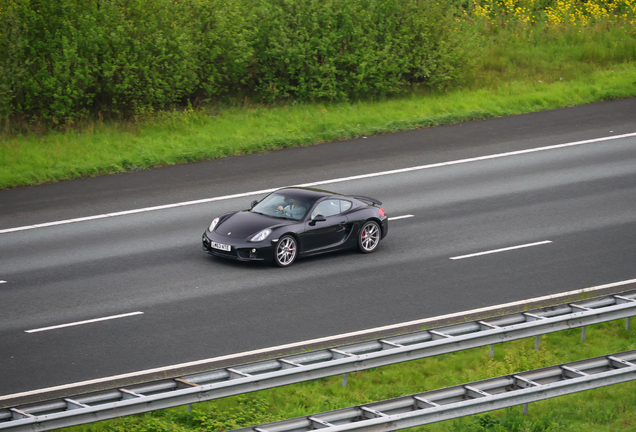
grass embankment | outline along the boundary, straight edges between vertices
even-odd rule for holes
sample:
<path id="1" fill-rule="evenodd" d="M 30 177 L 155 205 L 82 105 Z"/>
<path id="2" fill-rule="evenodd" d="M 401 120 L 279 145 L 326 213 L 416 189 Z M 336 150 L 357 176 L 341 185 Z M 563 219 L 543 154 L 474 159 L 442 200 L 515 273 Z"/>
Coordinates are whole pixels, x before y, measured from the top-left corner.
<path id="1" fill-rule="evenodd" d="M 349 374 L 347 387 L 343 389 L 341 376 L 337 376 L 220 400 L 194 404 L 192 413 L 182 407 L 65 429 L 69 432 L 139 432 L 144 431 L 171 432 L 220 431 L 312 414 L 345 407 L 462 384 L 497 376 L 624 351 L 636 349 L 636 330 L 625 330 L 624 320 L 587 327 L 587 339 L 581 342 L 581 329 L 575 329 L 542 336 L 540 350 L 535 352 L 533 338 L 496 345 L 494 359 L 489 358 L 489 348 L 486 347 Z M 528 416 L 523 416 L 521 406 L 419 427 L 421 431 L 469 432 L 486 431 L 531 432 L 568 431 L 577 432 L 636 431 L 636 381 L 529 404 Z"/>
<path id="2" fill-rule="evenodd" d="M 487 88 L 458 90 L 435 94 L 420 94 L 374 102 L 319 103 L 270 107 L 259 106 L 162 112 L 136 122 L 102 123 L 93 122 L 80 129 L 3 138 L 0 148 L 0 188 L 6 188 L 79 178 L 271 150 L 458 122 L 531 112 L 636 95 L 636 67 L 632 64 L 623 64 L 567 80 L 548 83 L 551 77 L 540 74 L 534 79 L 501 83 Z"/>

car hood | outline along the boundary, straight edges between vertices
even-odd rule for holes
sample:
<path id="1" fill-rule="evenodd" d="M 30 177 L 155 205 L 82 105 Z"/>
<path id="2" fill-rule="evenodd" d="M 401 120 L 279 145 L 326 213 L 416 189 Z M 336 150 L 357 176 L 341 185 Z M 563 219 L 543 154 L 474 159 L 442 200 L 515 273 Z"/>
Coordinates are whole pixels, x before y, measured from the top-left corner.
<path id="1" fill-rule="evenodd" d="M 231 215 L 217 225 L 214 231 L 219 235 L 232 238 L 243 239 L 254 235 L 264 229 L 269 228 L 273 229 L 281 226 L 290 224 L 292 221 L 283 220 L 260 214 L 247 211 L 241 211 Z"/>

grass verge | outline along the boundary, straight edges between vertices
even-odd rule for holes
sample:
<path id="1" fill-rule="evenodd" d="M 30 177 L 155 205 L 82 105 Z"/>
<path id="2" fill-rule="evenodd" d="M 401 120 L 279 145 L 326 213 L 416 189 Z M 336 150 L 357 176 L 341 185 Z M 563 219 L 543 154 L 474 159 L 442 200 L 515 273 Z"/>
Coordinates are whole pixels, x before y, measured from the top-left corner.
<path id="1" fill-rule="evenodd" d="M 598 70 L 574 79 L 550 82 L 528 79 L 503 83 L 476 90 L 462 89 L 440 93 L 416 93 L 409 96 L 378 101 L 335 103 L 293 104 L 273 107 L 245 106 L 239 108 L 186 110 L 139 115 L 135 122 L 119 123 L 92 122 L 77 129 L 40 135 L 31 133 L 23 136 L 2 137 L 0 148 L 0 189 L 58 181 L 272 150 L 452 123 L 531 112 L 613 99 L 636 96 L 636 64 L 623 63 L 606 70 Z"/>
<path id="2" fill-rule="evenodd" d="M 347 387 L 343 389 L 341 376 L 317 380 L 194 405 L 192 412 L 182 407 L 64 429 L 68 432 L 132 432 L 151 431 L 164 432 L 222 431 L 331 410 L 470 382 L 511 373 L 624 351 L 636 349 L 636 330 L 625 330 L 624 320 L 588 326 L 586 340 L 581 342 L 581 329 L 574 329 L 542 336 L 540 351 L 534 352 L 534 338 L 496 345 L 494 359 L 489 358 L 489 348 L 485 347 L 349 374 Z M 550 431 L 595 432 L 636 430 L 636 382 L 630 382 L 530 404 L 528 416 L 523 416 L 521 407 L 513 407 L 480 415 L 461 418 L 416 428 L 423 431 L 448 432 L 471 431 L 546 432 Z"/>

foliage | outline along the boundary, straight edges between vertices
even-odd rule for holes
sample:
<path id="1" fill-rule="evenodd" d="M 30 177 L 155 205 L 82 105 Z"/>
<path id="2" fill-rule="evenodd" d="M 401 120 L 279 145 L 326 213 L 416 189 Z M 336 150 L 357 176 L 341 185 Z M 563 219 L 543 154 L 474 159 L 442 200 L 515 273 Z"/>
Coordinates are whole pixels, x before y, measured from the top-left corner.
<path id="1" fill-rule="evenodd" d="M 269 100 L 292 97 L 302 100 L 326 99 L 342 100 L 352 96 L 382 95 L 400 92 L 412 84 L 423 83 L 436 88 L 443 88 L 460 80 L 467 70 L 468 48 L 464 34 L 457 33 L 458 27 L 446 12 L 443 3 L 430 0 L 329 0 L 274 0 L 269 2 L 261 2 L 256 11 L 258 25 L 254 45 L 259 70 L 257 91 Z"/>
<path id="2" fill-rule="evenodd" d="M 479 71 L 513 73 L 523 67 L 538 68 L 548 63 L 567 69 L 581 66 L 571 64 L 571 59 L 594 66 L 633 61 L 636 57 L 636 0 L 549 1 L 545 0 L 70 0 L 59 2 L 35 0 L 0 0 L 0 118 L 15 129 L 31 124 L 74 126 L 80 119 L 136 119 L 149 117 L 155 112 L 186 106 L 244 98 L 254 101 L 338 101 L 401 94 L 416 87 L 441 90 L 482 81 L 489 84 L 494 80 Z M 547 59 L 554 49 L 546 50 L 546 43 L 561 51 L 558 57 Z M 543 51 L 546 58 L 537 63 L 532 60 Z M 494 43 L 483 44 L 495 35 Z"/>
<path id="3" fill-rule="evenodd" d="M 486 368 L 488 376 L 500 376 L 537 368 L 544 367 L 558 363 L 557 359 L 551 351 L 547 350 L 543 350 L 535 351 L 533 347 L 520 345 L 514 348 L 506 350 L 504 357 L 501 359 L 489 359 L 486 364 Z"/>
<path id="4" fill-rule="evenodd" d="M 545 432 L 562 431 L 563 429 L 555 417 L 554 413 L 549 413 L 540 415 L 535 418 L 529 418 L 522 415 L 516 409 L 506 409 L 501 415 L 496 416 L 489 413 L 468 418 L 459 419 L 451 422 L 448 428 L 449 432 Z"/>
<path id="5" fill-rule="evenodd" d="M 0 15 L 0 72 L 4 81 L 0 82 L 0 117 L 26 116 L 30 119 L 42 118 L 57 123 L 70 123 L 93 112 L 97 115 L 107 112 L 129 115 L 152 108 L 164 108 L 192 97 L 219 94 L 245 74 L 245 60 L 249 55 L 240 5 L 230 0 L 185 1 L 159 0 L 71 0 L 65 1 L 5 0 Z"/>
<path id="6" fill-rule="evenodd" d="M 467 67 L 467 47 L 454 32 L 458 28 L 446 13 L 442 3 L 429 0 L 225 0 L 69 0 L 62 2 L 31 0 L 4 0 L 0 12 L 0 118 L 44 119 L 56 124 L 68 124 L 91 115 L 115 114 L 121 118 L 193 102 L 208 102 L 223 95 L 244 93 L 272 100 L 283 98 L 340 100 L 355 96 L 396 93 L 417 82 L 440 88 L 460 80 Z"/>
<path id="7" fill-rule="evenodd" d="M 197 409 L 186 411 L 182 409 L 170 410 L 164 410 L 152 413 L 135 416 L 130 416 L 86 426 L 86 431 L 115 432 L 178 432 L 201 431 L 220 432 L 245 427 L 256 424 L 271 422 L 279 419 L 269 414 L 270 408 L 266 400 L 252 396 L 239 396 L 235 398 L 236 406 L 222 410 L 213 405 L 207 406 L 197 405 Z"/>
<path id="8" fill-rule="evenodd" d="M 473 0 L 474 15 L 478 17 L 486 17 L 493 20 L 492 24 L 499 26 L 507 26 L 516 22 L 528 24 L 546 23 L 558 27 L 574 26 L 579 27 L 586 27 L 602 23 L 606 28 L 612 24 L 627 25 L 633 28 L 636 23 L 636 1 L 632 0 L 588 0 L 584 1 L 570 0 Z"/>

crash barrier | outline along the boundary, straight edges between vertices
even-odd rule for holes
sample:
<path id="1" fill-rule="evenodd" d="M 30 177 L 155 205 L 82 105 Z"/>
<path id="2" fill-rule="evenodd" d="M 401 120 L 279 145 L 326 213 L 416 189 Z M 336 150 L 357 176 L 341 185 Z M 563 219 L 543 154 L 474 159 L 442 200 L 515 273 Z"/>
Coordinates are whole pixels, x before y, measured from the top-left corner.
<path id="1" fill-rule="evenodd" d="M 318 429 L 322 432 L 334 432 L 347 431 L 364 432 L 376 431 L 381 432 L 398 430 L 524 404 L 524 411 L 528 403 L 628 381 L 636 379 L 636 350 L 493 378 L 461 385 L 312 415 L 240 429 L 231 432 L 303 432 Z"/>
<path id="2" fill-rule="evenodd" d="M 0 430 L 23 431 L 43 431 L 199 402 L 341 374 L 488 345 L 493 349 L 493 344 L 574 328 L 625 318 L 629 328 L 629 317 L 636 315 L 636 290 L 539 309 L 529 312 L 516 313 L 373 340 L 324 349 L 162 380 L 20 406 L 0 409 Z"/>

